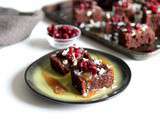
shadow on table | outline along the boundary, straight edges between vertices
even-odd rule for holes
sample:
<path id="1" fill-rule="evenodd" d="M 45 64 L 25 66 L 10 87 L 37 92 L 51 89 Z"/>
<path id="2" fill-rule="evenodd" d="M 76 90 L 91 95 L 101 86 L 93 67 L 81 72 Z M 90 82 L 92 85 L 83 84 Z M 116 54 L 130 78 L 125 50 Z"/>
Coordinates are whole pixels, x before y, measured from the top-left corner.
<path id="1" fill-rule="evenodd" d="M 24 70 L 23 70 L 16 74 L 12 82 L 11 86 L 13 94 L 18 100 L 27 104 L 38 107 L 42 108 L 53 109 L 60 110 L 64 110 L 68 109 L 69 110 L 68 108 L 73 109 L 79 109 L 80 107 L 84 107 L 84 105 L 68 104 L 60 103 L 49 100 L 38 95 L 29 89 L 29 88 L 26 84 L 24 78 Z"/>
<path id="2" fill-rule="evenodd" d="M 53 49 L 49 44 L 46 38 L 37 38 L 33 39 L 30 39 L 28 43 L 27 41 L 27 45 L 28 45 L 34 48 L 42 50 L 53 50 Z"/>

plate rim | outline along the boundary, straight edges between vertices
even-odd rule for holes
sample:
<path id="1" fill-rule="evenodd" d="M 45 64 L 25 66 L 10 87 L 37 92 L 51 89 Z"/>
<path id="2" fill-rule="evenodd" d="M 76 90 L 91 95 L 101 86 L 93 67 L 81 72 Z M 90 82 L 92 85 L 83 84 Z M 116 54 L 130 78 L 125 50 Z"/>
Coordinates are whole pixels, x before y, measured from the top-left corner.
<path id="1" fill-rule="evenodd" d="M 47 99 L 54 102 L 60 103 L 75 104 L 88 104 L 101 102 L 112 98 L 118 95 L 124 91 L 129 85 L 131 80 L 132 74 L 131 70 L 127 63 L 123 60 L 122 59 L 111 54 L 107 53 L 103 51 L 97 50 L 96 49 L 84 48 L 86 50 L 98 53 L 99 54 L 109 56 L 109 58 L 112 58 L 110 59 L 114 58 L 116 62 L 118 59 L 118 62 L 121 62 L 124 67 L 125 65 L 125 67 L 128 72 L 127 71 L 128 76 L 128 80 L 127 78 L 125 84 L 121 85 L 123 86 L 121 87 L 110 95 L 110 96 L 102 98 L 92 101 L 77 101 L 79 102 L 71 101 L 64 101 L 52 98 L 48 96 L 47 96 L 41 92 L 40 92 L 33 87 L 29 81 L 32 81 L 29 79 L 27 79 L 27 76 L 28 72 L 33 65 L 35 64 L 41 59 L 53 53 L 55 53 L 60 50 L 55 50 L 46 54 L 47 55 L 44 55 L 36 60 L 28 66 L 26 70 L 25 69 L 24 78 L 25 82 L 30 89 L 39 96 Z"/>

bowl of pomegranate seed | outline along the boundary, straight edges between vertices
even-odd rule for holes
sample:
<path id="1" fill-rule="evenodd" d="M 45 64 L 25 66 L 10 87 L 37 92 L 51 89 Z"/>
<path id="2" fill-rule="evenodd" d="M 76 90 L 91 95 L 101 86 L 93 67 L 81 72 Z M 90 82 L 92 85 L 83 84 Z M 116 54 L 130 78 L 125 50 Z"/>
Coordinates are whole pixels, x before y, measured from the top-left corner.
<path id="1" fill-rule="evenodd" d="M 71 45 L 76 44 L 77 40 L 78 41 L 81 34 L 81 30 L 78 28 L 74 26 L 70 25 L 55 25 L 54 24 L 50 25 L 47 29 L 48 33 L 48 41 L 51 46 L 55 48 L 65 48 Z"/>

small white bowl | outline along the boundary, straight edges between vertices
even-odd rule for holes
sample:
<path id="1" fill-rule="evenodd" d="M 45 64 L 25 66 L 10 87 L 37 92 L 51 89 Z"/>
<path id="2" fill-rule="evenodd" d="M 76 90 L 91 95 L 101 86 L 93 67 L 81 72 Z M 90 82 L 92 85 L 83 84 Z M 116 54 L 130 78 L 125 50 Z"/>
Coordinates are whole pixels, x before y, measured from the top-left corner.
<path id="1" fill-rule="evenodd" d="M 52 37 L 47 34 L 47 39 L 50 45 L 55 48 L 59 49 L 64 48 L 66 48 L 72 45 L 77 43 L 79 39 L 79 38 L 81 35 L 81 30 L 78 28 L 74 26 L 70 25 L 57 25 L 54 27 L 68 26 L 72 27 L 73 28 L 78 30 L 78 35 L 74 37 L 67 39 L 60 39 L 53 37 Z"/>

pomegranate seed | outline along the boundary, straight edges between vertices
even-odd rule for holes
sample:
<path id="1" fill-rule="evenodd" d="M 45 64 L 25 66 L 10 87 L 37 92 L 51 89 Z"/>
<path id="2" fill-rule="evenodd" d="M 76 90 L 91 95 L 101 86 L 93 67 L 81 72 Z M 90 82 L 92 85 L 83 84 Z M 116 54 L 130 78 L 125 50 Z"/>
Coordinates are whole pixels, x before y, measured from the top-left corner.
<path id="1" fill-rule="evenodd" d="M 68 34 L 72 34 L 73 31 L 74 33 L 74 30 L 70 29 L 69 31 L 68 29 Z"/>
<path id="2" fill-rule="evenodd" d="M 127 27 L 127 30 L 130 34 L 132 32 L 132 28 L 129 24 Z"/>
<path id="3" fill-rule="evenodd" d="M 75 57 L 78 58 L 79 58 L 80 54 L 79 53 L 75 53 Z"/>
<path id="4" fill-rule="evenodd" d="M 151 12 L 157 13 L 157 7 L 153 5 L 154 6 L 152 6 L 149 8 L 153 11 Z"/>
<path id="5" fill-rule="evenodd" d="M 141 24 L 137 23 L 136 25 L 136 29 L 141 29 L 142 25 L 141 27 Z"/>
<path id="6" fill-rule="evenodd" d="M 61 27 L 57 27 L 54 25 L 52 25 L 47 28 L 48 34 L 49 36 L 61 39 L 67 39 L 77 36 L 79 32 L 78 30 L 66 25 L 65 25 Z"/>
<path id="7" fill-rule="evenodd" d="M 128 3 L 127 2 L 123 2 L 122 6 L 123 8 L 127 8 L 128 7 Z"/>
<path id="8" fill-rule="evenodd" d="M 55 36 L 56 38 L 60 38 L 60 34 L 58 33 L 56 33 Z"/>
<path id="9" fill-rule="evenodd" d="M 72 54 L 74 50 L 74 47 L 70 47 L 69 49 L 69 53 L 71 53 Z"/>
<path id="10" fill-rule="evenodd" d="M 85 8 L 85 6 L 82 2 L 80 5 L 80 10 L 84 10 Z"/>
<path id="11" fill-rule="evenodd" d="M 52 32 L 52 27 L 48 27 L 47 29 L 49 33 Z"/>
<path id="12" fill-rule="evenodd" d="M 90 8 L 91 4 L 90 6 L 89 2 L 88 2 L 85 4 L 86 8 Z"/>
<path id="13" fill-rule="evenodd" d="M 51 28 L 53 31 L 55 29 L 55 25 L 52 25 Z"/>
<path id="14" fill-rule="evenodd" d="M 63 35 L 64 40 L 65 39 L 69 39 L 69 35 L 66 33 L 64 34 Z"/>

